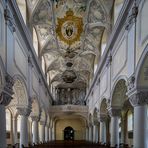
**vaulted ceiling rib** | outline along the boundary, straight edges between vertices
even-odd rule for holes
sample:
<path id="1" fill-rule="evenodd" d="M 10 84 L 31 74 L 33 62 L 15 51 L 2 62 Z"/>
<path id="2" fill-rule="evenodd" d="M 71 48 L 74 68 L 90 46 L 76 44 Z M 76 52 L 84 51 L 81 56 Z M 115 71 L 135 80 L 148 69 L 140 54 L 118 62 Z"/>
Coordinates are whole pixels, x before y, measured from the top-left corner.
<path id="1" fill-rule="evenodd" d="M 100 46 L 102 38 L 102 35 L 105 29 L 109 29 L 110 25 L 110 12 L 113 4 L 113 0 L 37 0 L 30 0 L 33 6 L 30 22 L 36 30 L 41 50 L 40 56 L 44 56 L 47 68 L 46 72 L 49 73 L 51 82 L 54 83 L 55 88 L 63 87 L 66 88 L 82 87 L 86 88 L 88 84 L 89 80 L 93 74 L 93 64 L 96 58 L 100 53 Z"/>

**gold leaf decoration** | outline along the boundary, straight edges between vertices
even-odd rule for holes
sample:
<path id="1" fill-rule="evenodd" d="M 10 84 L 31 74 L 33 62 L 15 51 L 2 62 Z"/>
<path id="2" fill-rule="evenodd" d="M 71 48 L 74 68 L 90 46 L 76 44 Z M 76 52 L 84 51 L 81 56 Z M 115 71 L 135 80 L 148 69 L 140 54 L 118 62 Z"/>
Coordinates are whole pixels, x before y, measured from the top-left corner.
<path id="1" fill-rule="evenodd" d="M 58 34 L 59 39 L 66 43 L 70 46 L 71 45 L 77 41 L 80 41 L 80 37 L 83 30 L 83 22 L 82 18 L 75 16 L 74 17 L 74 12 L 70 9 L 66 12 L 66 16 L 63 18 L 57 18 L 58 24 L 56 30 L 57 36 Z"/>

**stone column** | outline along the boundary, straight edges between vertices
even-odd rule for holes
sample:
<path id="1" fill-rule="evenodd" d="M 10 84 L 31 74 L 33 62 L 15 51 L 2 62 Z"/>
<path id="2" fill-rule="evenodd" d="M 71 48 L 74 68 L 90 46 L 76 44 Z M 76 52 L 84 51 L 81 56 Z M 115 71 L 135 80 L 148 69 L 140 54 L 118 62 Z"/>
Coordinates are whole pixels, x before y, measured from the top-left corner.
<path id="1" fill-rule="evenodd" d="M 49 141 L 52 141 L 52 136 L 51 131 L 52 133 L 50 126 L 49 129 Z"/>
<path id="2" fill-rule="evenodd" d="M 32 119 L 32 127 L 33 131 L 32 129 L 33 134 L 32 132 L 33 136 L 33 143 L 37 144 L 39 141 L 39 137 L 38 124 L 39 118 L 37 116 L 33 116 L 31 117 Z"/>
<path id="3" fill-rule="evenodd" d="M 44 142 L 45 140 L 45 122 L 44 121 L 40 121 L 40 142 Z"/>
<path id="4" fill-rule="evenodd" d="M 31 120 L 30 122 L 28 118 L 28 139 L 29 144 L 33 144 L 32 133 L 32 122 Z"/>
<path id="5" fill-rule="evenodd" d="M 7 106 L 11 100 L 11 97 L 8 95 L 4 93 L 3 92 L 0 96 L 0 120 L 1 118 L 0 125 L 0 146 L 1 148 L 5 148 L 6 146 L 6 117 L 5 106 Z"/>
<path id="6" fill-rule="evenodd" d="M 98 143 L 99 141 L 99 127 L 97 123 L 96 128 L 95 141 L 95 143 Z"/>
<path id="7" fill-rule="evenodd" d="M 1 134 L 0 139 L 0 146 L 1 148 L 5 148 L 6 146 L 6 119 L 5 106 L 4 104 L 0 104 L 0 120 L 1 118 L 0 125 L 0 136 Z"/>
<path id="8" fill-rule="evenodd" d="M 97 133 L 96 129 L 96 125 L 93 125 L 93 136 L 92 140 L 94 144 L 96 140 L 96 131 Z"/>
<path id="9" fill-rule="evenodd" d="M 113 148 L 116 144 L 118 148 L 119 144 L 119 118 L 121 115 L 121 110 L 119 109 L 110 108 L 109 111 L 109 113 L 111 117 L 111 145 Z"/>
<path id="10" fill-rule="evenodd" d="M 28 117 L 31 111 L 30 109 L 26 108 L 18 108 L 17 111 L 18 109 L 18 113 L 20 116 L 21 121 L 20 125 L 21 123 L 20 128 L 20 148 L 22 148 L 22 145 L 27 146 L 28 146 Z"/>
<path id="11" fill-rule="evenodd" d="M 3 91 L 0 90 L 0 120 L 1 118 L 0 125 L 0 148 L 4 148 L 7 147 L 6 144 L 6 117 L 5 106 L 7 106 L 10 102 L 12 98 L 11 96 L 13 93 L 12 87 L 13 87 L 14 82 L 12 78 L 7 73 L 5 76 L 5 86 L 3 87 Z M 1 82 L 0 84 L 1 86 Z"/>
<path id="12" fill-rule="evenodd" d="M 89 141 L 89 130 L 87 126 L 86 129 L 86 141 Z"/>
<path id="13" fill-rule="evenodd" d="M 122 113 L 121 120 L 121 143 L 127 144 L 127 131 L 128 133 L 127 128 L 127 116 L 126 112 L 122 112 L 121 115 Z"/>
<path id="14" fill-rule="evenodd" d="M 16 144 L 18 140 L 17 137 L 17 120 L 15 116 L 13 119 L 12 117 L 12 120 L 13 124 L 12 122 L 13 127 L 12 129 L 13 139 L 13 144 Z"/>
<path id="15" fill-rule="evenodd" d="M 147 121 L 147 105 L 146 105 L 148 102 L 148 92 L 139 92 L 135 94 L 134 93 L 131 97 L 130 95 L 130 101 L 132 105 L 134 108 L 134 131 L 133 135 L 134 139 L 133 142 L 134 148 L 147 148 L 146 142 L 147 138 L 146 133 L 147 129 L 146 131 Z"/>
<path id="16" fill-rule="evenodd" d="M 100 115 L 99 119 L 100 125 L 100 143 L 104 144 L 105 142 L 106 144 L 106 121 L 107 117 L 104 115 Z"/>
<path id="17" fill-rule="evenodd" d="M 89 128 L 89 141 L 92 142 L 92 125 L 90 125 Z"/>
<path id="18" fill-rule="evenodd" d="M 52 129 L 52 139 L 54 142 L 55 138 L 55 128 L 53 124 Z"/>
<path id="19" fill-rule="evenodd" d="M 49 128 L 46 124 L 45 129 L 45 141 L 48 142 L 49 140 Z"/>
<path id="20" fill-rule="evenodd" d="M 93 127 L 93 142 L 96 143 L 98 142 L 98 134 L 99 136 L 98 131 L 99 133 L 98 126 L 98 121 L 95 121 Z"/>

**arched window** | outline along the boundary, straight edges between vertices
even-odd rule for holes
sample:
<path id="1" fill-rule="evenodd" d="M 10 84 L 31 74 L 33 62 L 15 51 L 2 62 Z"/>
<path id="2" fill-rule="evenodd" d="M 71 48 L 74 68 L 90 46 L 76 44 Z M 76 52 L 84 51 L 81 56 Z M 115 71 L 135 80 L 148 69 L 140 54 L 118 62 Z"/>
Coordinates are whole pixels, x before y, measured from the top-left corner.
<path id="1" fill-rule="evenodd" d="M 26 8 L 27 10 L 26 5 L 26 1 L 24 0 L 16 0 L 17 3 L 20 11 L 22 15 L 23 19 L 26 25 L 26 21 L 27 12 Z"/>
<path id="2" fill-rule="evenodd" d="M 105 29 L 102 37 L 101 48 L 101 56 L 102 56 L 105 50 L 107 41 L 107 31 Z"/>
<path id="3" fill-rule="evenodd" d="M 127 114 L 127 126 L 128 132 L 133 130 L 133 115 L 131 111 L 129 110 Z"/>
<path id="4" fill-rule="evenodd" d="M 94 75 L 96 71 L 98 66 L 96 63 L 94 66 Z"/>
<path id="5" fill-rule="evenodd" d="M 125 0 L 115 0 L 114 5 L 114 24 L 115 24 L 118 17 L 121 9 L 123 5 L 123 1 Z"/>
<path id="6" fill-rule="evenodd" d="M 20 129 L 21 121 L 21 117 L 19 115 L 17 118 L 17 132 L 20 133 Z"/>
<path id="7" fill-rule="evenodd" d="M 33 28 L 33 44 L 35 51 L 38 57 L 38 40 L 35 28 Z"/>
<path id="8" fill-rule="evenodd" d="M 43 55 L 42 57 L 42 62 L 41 60 L 42 65 L 42 69 L 45 75 L 45 61 Z"/>
<path id="9" fill-rule="evenodd" d="M 49 86 L 50 82 L 50 77 L 48 73 L 47 74 L 47 83 Z"/>
<path id="10" fill-rule="evenodd" d="M 98 56 L 95 57 L 94 66 L 94 75 L 96 71 L 98 66 L 98 58 L 99 60 Z"/>
<path id="11" fill-rule="evenodd" d="M 11 113 L 7 108 L 6 111 L 6 131 L 9 131 L 10 133 L 11 129 Z"/>
<path id="12" fill-rule="evenodd" d="M 133 114 L 131 110 L 130 109 L 127 113 L 127 134 L 128 138 L 127 136 L 127 142 L 129 146 L 133 145 L 133 121 L 134 123 L 133 118 Z"/>
<path id="13" fill-rule="evenodd" d="M 119 121 L 119 133 L 121 133 L 121 118 L 120 116 L 118 123 Z"/>

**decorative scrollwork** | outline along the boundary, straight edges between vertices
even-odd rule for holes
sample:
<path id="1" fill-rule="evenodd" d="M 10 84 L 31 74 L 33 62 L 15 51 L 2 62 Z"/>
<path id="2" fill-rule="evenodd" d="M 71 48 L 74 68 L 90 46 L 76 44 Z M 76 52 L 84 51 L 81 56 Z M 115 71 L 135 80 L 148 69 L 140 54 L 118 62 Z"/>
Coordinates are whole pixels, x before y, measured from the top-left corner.
<path id="1" fill-rule="evenodd" d="M 74 16 L 74 12 L 70 9 L 66 12 L 66 16 L 63 18 L 58 18 L 58 25 L 56 31 L 57 34 L 61 40 L 69 45 L 71 45 L 75 42 L 80 40 L 80 36 L 83 30 L 83 23 L 82 18 Z"/>

